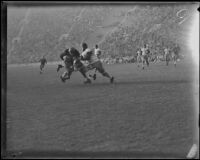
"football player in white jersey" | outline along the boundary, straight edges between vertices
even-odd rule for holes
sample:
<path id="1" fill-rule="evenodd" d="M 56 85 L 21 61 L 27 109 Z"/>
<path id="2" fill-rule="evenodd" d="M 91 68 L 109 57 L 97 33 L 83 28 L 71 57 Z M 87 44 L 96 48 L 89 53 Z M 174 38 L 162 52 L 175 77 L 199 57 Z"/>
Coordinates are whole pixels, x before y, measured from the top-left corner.
<path id="1" fill-rule="evenodd" d="M 170 59 L 170 51 L 168 47 L 167 46 L 164 50 L 164 54 L 167 67 L 168 66 Z"/>
<path id="2" fill-rule="evenodd" d="M 95 53 L 90 49 L 89 49 L 87 44 L 86 43 L 82 43 L 83 52 L 81 54 L 81 60 L 86 61 L 88 61 L 89 65 L 87 66 L 88 70 L 95 69 L 104 76 L 110 79 L 110 83 L 113 83 L 114 81 L 114 77 L 109 75 L 105 70 L 103 67 L 102 63 Z"/>
<path id="3" fill-rule="evenodd" d="M 148 56 L 150 51 L 149 50 L 147 43 L 146 45 L 145 43 L 143 48 L 141 48 L 142 54 L 141 59 L 142 57 L 142 67 L 143 65 L 142 69 L 144 69 L 144 65 L 146 61 L 147 66 L 149 66 Z"/>
<path id="4" fill-rule="evenodd" d="M 80 72 L 85 79 L 84 83 L 87 84 L 87 83 L 91 83 L 91 81 L 89 77 L 88 77 L 86 73 L 87 71 L 87 69 L 82 63 L 79 59 L 80 59 L 80 54 L 78 50 L 73 47 L 69 48 L 68 48 L 62 53 L 61 53 L 60 57 L 64 62 L 65 70 L 66 70 L 60 77 L 62 81 L 63 82 L 64 82 L 68 79 L 70 79 L 72 72 L 75 71 L 75 70 Z M 57 71 L 59 71 L 58 69 Z"/>
<path id="5" fill-rule="evenodd" d="M 98 46 L 97 43 L 95 46 L 94 53 L 97 57 L 100 61 L 101 51 Z M 96 73 L 97 69 L 95 67 L 95 73 L 93 75 L 89 75 L 91 78 L 92 76 L 95 81 L 96 77 Z"/>
<path id="6" fill-rule="evenodd" d="M 100 59 L 101 54 L 101 50 L 99 48 L 97 44 L 95 46 L 95 50 L 94 51 L 96 56 Z"/>
<path id="7" fill-rule="evenodd" d="M 142 52 L 140 48 L 137 50 L 137 65 L 139 68 L 139 64 L 142 58 L 141 59 L 142 53 Z"/>

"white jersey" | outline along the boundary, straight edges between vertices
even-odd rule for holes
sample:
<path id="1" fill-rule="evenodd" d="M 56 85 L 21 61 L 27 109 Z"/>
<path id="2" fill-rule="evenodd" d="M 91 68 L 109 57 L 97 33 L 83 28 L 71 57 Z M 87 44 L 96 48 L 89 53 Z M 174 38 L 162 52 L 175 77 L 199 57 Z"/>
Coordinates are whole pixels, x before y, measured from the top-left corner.
<path id="1" fill-rule="evenodd" d="M 147 55 L 147 53 L 149 49 L 147 48 L 141 48 L 142 54 L 143 56 Z"/>
<path id="2" fill-rule="evenodd" d="M 81 56 L 82 54 L 83 58 L 90 57 L 86 60 L 90 63 L 93 63 L 99 61 L 98 57 L 88 48 L 83 52 L 82 52 Z M 92 54 L 91 55 L 87 55 L 90 54 L 90 53 L 92 52 Z"/>
<path id="3" fill-rule="evenodd" d="M 141 48 L 142 54 L 143 56 L 146 55 L 146 48 Z"/>
<path id="4" fill-rule="evenodd" d="M 97 57 L 99 58 L 101 54 L 101 50 L 98 48 L 97 49 L 95 48 L 94 52 Z"/>
<path id="5" fill-rule="evenodd" d="M 141 54 L 142 54 L 140 50 L 137 51 L 137 56 L 141 56 Z"/>
<path id="6" fill-rule="evenodd" d="M 167 48 L 165 49 L 164 50 L 165 55 L 169 55 L 169 51 Z"/>

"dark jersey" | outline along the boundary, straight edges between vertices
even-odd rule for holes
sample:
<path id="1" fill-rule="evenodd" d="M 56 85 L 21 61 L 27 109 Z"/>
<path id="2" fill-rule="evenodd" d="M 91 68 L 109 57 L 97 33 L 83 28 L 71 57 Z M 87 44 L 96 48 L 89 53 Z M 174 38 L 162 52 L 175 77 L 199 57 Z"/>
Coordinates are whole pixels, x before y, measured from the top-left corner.
<path id="1" fill-rule="evenodd" d="M 69 54 L 69 49 L 67 49 L 62 53 L 60 55 L 61 60 L 64 60 L 64 56 L 71 57 L 70 52 Z"/>
<path id="2" fill-rule="evenodd" d="M 71 47 L 69 53 L 70 51 L 70 55 L 74 58 L 76 59 L 80 57 L 80 54 L 78 50 L 73 47 Z"/>
<path id="3" fill-rule="evenodd" d="M 73 63 L 73 57 L 70 55 L 69 50 L 70 49 L 67 49 L 62 53 L 60 55 L 61 60 L 65 61 L 66 63 L 72 65 Z M 64 58 L 65 56 L 65 60 Z"/>
<path id="4" fill-rule="evenodd" d="M 180 51 L 180 47 L 178 45 L 176 48 L 175 46 L 173 50 L 176 55 L 178 55 Z"/>
<path id="5" fill-rule="evenodd" d="M 41 64 L 43 65 L 48 62 L 47 61 L 45 58 L 41 58 L 40 61 Z"/>

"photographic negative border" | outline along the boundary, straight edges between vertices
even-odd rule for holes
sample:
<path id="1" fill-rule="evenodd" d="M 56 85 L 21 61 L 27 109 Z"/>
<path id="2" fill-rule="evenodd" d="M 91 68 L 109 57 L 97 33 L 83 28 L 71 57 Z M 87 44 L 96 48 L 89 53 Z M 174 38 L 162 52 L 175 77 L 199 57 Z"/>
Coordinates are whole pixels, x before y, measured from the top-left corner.
<path id="1" fill-rule="evenodd" d="M 47 7 L 52 6 L 75 5 L 102 5 L 110 5 L 110 4 L 114 5 L 141 4 L 139 5 L 145 4 L 143 5 L 150 4 L 157 4 L 161 5 L 170 4 L 197 4 L 197 1 L 193 1 L 187 2 L 189 1 L 175 2 L 171 1 L 165 2 L 155 2 L 151 1 L 137 2 L 139 1 L 133 2 L 126 1 L 122 2 L 118 2 L 108 1 L 107 2 L 97 1 L 89 2 L 91 1 L 57 1 L 59 2 L 51 1 L 32 1 L 28 2 L 22 1 L 14 2 L 16 1 L 5 1 L 1 3 L 1 39 L 2 37 L 1 46 L 1 83 L 2 87 L 1 106 L 1 143 L 2 148 L 1 151 L 1 158 L 5 159 L 12 158 L 32 158 L 30 157 L 37 158 L 150 158 L 148 157 L 155 158 L 186 158 L 183 155 L 175 153 L 147 153 L 143 154 L 136 152 L 62 152 L 58 151 L 52 152 L 32 152 L 28 151 L 23 153 L 8 153 L 6 149 L 6 104 L 7 98 L 6 100 L 7 86 L 7 6 L 14 6 L 18 7 L 23 6 L 42 6 Z"/>
<path id="2" fill-rule="evenodd" d="M 7 7 L 6 3 L 2 2 L 1 3 L 1 157 L 6 157 L 6 112 L 7 92 Z"/>

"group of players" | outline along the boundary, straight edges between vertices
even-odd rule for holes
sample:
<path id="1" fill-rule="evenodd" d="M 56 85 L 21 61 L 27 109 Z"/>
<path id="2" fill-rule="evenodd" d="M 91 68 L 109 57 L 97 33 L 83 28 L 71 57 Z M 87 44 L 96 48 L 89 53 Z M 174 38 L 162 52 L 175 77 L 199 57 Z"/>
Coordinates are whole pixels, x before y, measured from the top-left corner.
<path id="1" fill-rule="evenodd" d="M 65 72 L 60 76 L 61 81 L 64 82 L 69 79 L 74 71 L 79 71 L 84 78 L 85 79 L 84 83 L 87 84 L 87 83 L 91 83 L 91 78 L 96 79 L 96 74 L 97 70 L 102 76 L 106 77 L 110 80 L 110 84 L 114 82 L 114 77 L 109 74 L 106 72 L 100 59 L 101 51 L 96 43 L 94 50 L 89 48 L 88 47 L 87 43 L 82 43 L 82 53 L 79 52 L 76 48 L 72 47 L 65 49 L 63 53 L 60 54 L 60 59 L 62 60 L 63 64 L 59 64 L 57 68 L 57 73 L 61 68 L 65 68 Z M 144 67 L 145 63 L 148 67 L 149 65 L 149 58 L 150 52 L 149 45 L 147 44 L 143 44 L 145 45 L 141 48 L 137 50 L 137 63 L 139 68 L 139 62 L 142 62 L 142 69 L 144 69 Z M 164 56 L 166 63 L 166 65 L 168 65 L 170 60 L 170 56 L 171 56 L 174 62 L 175 67 L 178 56 L 178 53 L 180 48 L 177 46 L 171 51 L 167 46 L 164 50 Z M 40 60 L 41 63 L 40 68 L 40 72 L 41 74 L 44 67 L 47 62 L 46 58 L 43 56 Z M 88 75 L 87 72 L 94 69 L 95 73 L 92 75 Z"/>
<path id="2" fill-rule="evenodd" d="M 149 46 L 148 44 L 144 44 L 144 47 L 138 49 L 137 52 L 137 63 L 139 68 L 139 62 L 142 62 L 142 69 L 144 69 L 144 67 L 145 63 L 148 67 L 149 66 L 149 62 L 150 52 Z M 164 50 L 164 57 L 167 67 L 168 65 L 170 60 L 170 56 L 174 62 L 174 66 L 176 67 L 177 59 L 178 59 L 178 55 L 180 51 L 180 47 L 177 45 L 172 49 L 168 48 L 170 47 L 165 47 Z M 157 60 L 157 57 L 156 58 Z"/>
<path id="3" fill-rule="evenodd" d="M 60 54 L 60 57 L 63 62 L 63 65 L 61 64 L 58 65 L 57 72 L 62 68 L 65 68 L 65 72 L 60 76 L 61 81 L 64 82 L 69 79 L 74 71 L 78 71 L 81 73 L 85 80 L 84 82 L 85 84 L 93 82 L 91 81 L 91 77 L 92 77 L 94 81 L 96 78 L 96 71 L 98 71 L 102 76 L 106 77 L 110 80 L 110 84 L 114 82 L 114 77 L 109 74 L 105 70 L 101 61 L 100 60 L 101 51 L 96 44 L 94 49 L 89 49 L 87 43 L 82 43 L 82 53 L 79 52 L 76 48 L 72 47 L 65 49 L 65 51 L 64 52 Z M 46 64 L 46 59 L 44 57 L 39 61 L 41 62 L 40 69 L 41 74 L 43 69 L 45 64 Z M 94 75 L 87 75 L 87 72 L 94 69 L 95 69 L 95 71 Z"/>

